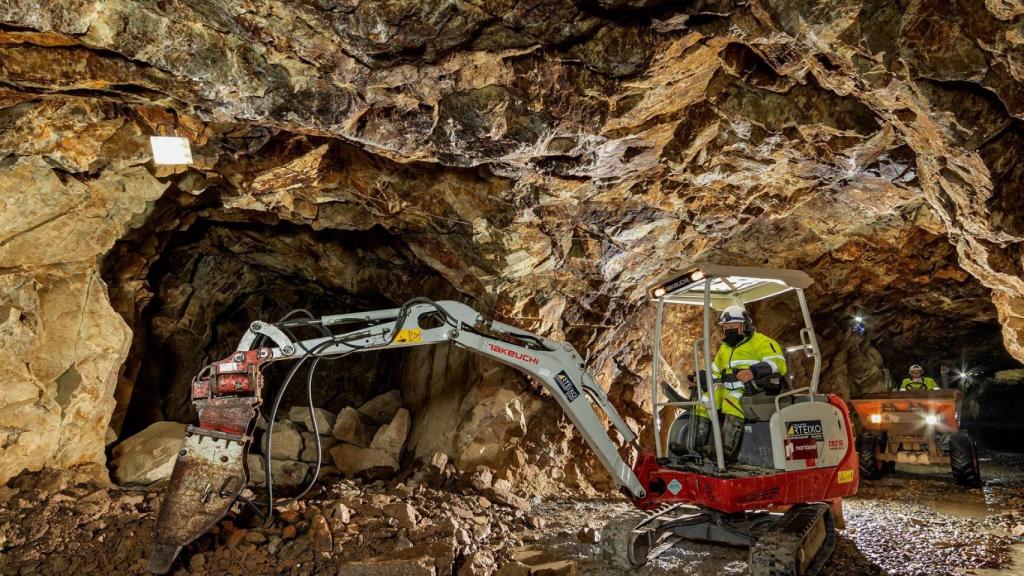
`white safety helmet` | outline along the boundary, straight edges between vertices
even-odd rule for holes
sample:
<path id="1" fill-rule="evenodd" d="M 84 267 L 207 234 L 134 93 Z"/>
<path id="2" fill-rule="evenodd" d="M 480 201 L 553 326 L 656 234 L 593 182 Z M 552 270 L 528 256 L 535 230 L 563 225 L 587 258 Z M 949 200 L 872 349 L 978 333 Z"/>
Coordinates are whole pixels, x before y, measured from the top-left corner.
<path id="1" fill-rule="evenodd" d="M 914 364 L 916 365 L 911 365 L 908 372 L 912 372 L 916 370 L 918 371 L 922 371 L 923 373 L 923 368 L 919 365 Z"/>
<path id="2" fill-rule="evenodd" d="M 719 325 L 735 322 L 743 322 L 742 332 L 744 336 L 748 336 L 752 334 L 753 330 L 752 323 L 752 318 L 742 305 L 733 305 L 728 307 L 719 314 Z"/>
<path id="3" fill-rule="evenodd" d="M 720 325 L 733 322 L 747 322 L 750 318 L 749 314 L 741 305 L 733 305 L 728 307 L 720 313 L 718 322 Z"/>

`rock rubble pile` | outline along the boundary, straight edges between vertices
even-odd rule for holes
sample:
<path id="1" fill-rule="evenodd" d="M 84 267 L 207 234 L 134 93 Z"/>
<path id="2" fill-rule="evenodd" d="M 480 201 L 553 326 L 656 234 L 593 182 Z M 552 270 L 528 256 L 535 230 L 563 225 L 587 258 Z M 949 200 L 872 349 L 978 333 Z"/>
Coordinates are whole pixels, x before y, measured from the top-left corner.
<path id="1" fill-rule="evenodd" d="M 420 465 L 399 481 L 333 480 L 317 486 L 307 498 L 278 510 L 268 525 L 246 510 L 237 510 L 184 550 L 173 574 L 186 575 L 221 574 L 307 574 L 460 576 L 525 575 L 531 571 L 514 559 L 516 549 L 536 537 L 534 529 L 544 523 L 531 515 L 531 502 L 514 494 L 500 482 L 488 485 L 489 472 L 483 469 L 467 476 L 447 476 L 445 463 L 436 462 Z M 19 476 L 0 489 L 0 564 L 3 574 L 144 574 L 153 526 L 160 499 L 160 491 L 107 487 L 69 471 L 48 470 Z"/>
<path id="2" fill-rule="evenodd" d="M 357 408 L 346 407 L 338 414 L 315 406 L 311 412 L 306 406 L 294 406 L 277 418 L 269 436 L 272 476 L 275 486 L 294 487 L 306 482 L 319 460 L 319 478 L 343 477 L 386 478 L 398 473 L 411 427 L 412 419 L 409 410 L 403 407 L 401 393 L 396 390 L 374 397 Z M 112 467 L 114 480 L 121 485 L 150 485 L 169 478 L 175 458 L 183 437 L 185 425 L 173 422 L 157 422 L 114 447 Z M 265 485 L 265 457 L 269 426 L 260 415 L 247 462 L 251 482 L 256 486 Z M 440 454 L 434 460 L 441 458 L 447 464 L 447 458 Z"/>

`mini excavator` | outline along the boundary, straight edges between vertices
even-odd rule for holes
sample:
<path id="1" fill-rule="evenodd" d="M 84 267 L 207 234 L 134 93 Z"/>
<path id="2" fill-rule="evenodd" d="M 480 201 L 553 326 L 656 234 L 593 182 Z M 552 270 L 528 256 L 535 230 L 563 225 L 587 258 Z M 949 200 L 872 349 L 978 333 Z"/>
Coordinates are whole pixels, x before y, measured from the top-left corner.
<path id="1" fill-rule="evenodd" d="M 835 515 L 843 497 L 857 492 L 858 463 L 848 411 L 841 398 L 817 393 L 820 357 L 803 290 L 812 283 L 808 275 L 796 271 L 697 264 L 652 286 L 647 293 L 657 305 L 653 357 L 658 360 L 665 306 L 677 303 L 704 306 L 704 336 L 693 343 L 694 367 L 699 370 L 690 400 L 659 383 L 659 359 L 652 374 L 655 453 L 643 453 L 632 431 L 587 371 L 583 360 L 574 347 L 485 318 L 463 303 L 414 298 L 398 308 L 320 317 L 290 315 L 278 323 L 253 322 L 230 357 L 206 366 L 192 382 L 192 399 L 198 413 L 199 426 L 188 426 L 156 521 L 149 572 L 167 574 L 182 547 L 204 534 L 238 502 L 257 508 L 241 495 L 250 480 L 246 457 L 253 439 L 264 387 L 262 368 L 272 362 L 295 361 L 272 404 L 275 413 L 286 385 L 306 360 L 313 361 L 306 382 L 309 394 L 316 362 L 358 352 L 448 343 L 480 354 L 529 374 L 550 392 L 613 479 L 639 510 L 606 527 L 603 556 L 622 568 L 637 568 L 685 539 L 750 547 L 749 572 L 754 576 L 814 576 L 831 555 L 835 542 Z M 715 458 L 706 458 L 694 451 L 689 415 L 711 385 L 710 323 L 712 310 L 759 300 L 795 291 L 806 326 L 800 332 L 801 343 L 786 352 L 804 354 L 815 362 L 808 386 L 743 398 L 746 419 L 742 450 L 736 463 L 727 466 L 714 402 L 702 403 L 712 419 Z M 597 411 L 640 455 L 632 468 L 623 458 Z M 662 448 L 660 410 L 667 406 L 685 411 L 668 428 L 668 450 Z M 320 336 L 302 340 L 293 335 L 301 326 L 319 331 Z M 276 504 L 268 477 L 268 516 Z"/>

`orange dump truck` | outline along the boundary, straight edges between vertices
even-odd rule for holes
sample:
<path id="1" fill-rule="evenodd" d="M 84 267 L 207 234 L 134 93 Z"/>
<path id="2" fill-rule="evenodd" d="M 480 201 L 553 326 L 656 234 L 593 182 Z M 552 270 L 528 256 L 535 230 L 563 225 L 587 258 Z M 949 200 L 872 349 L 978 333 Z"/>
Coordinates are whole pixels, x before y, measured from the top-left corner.
<path id="1" fill-rule="evenodd" d="M 966 486 L 980 486 L 980 472 L 975 443 L 968 433 L 959 429 L 959 413 L 963 394 L 958 390 L 896 391 L 866 394 L 850 401 L 860 419 L 863 432 L 858 436 L 857 443 L 862 478 L 877 479 L 885 472 L 893 471 L 897 463 L 929 465 L 948 465 L 957 483 Z"/>

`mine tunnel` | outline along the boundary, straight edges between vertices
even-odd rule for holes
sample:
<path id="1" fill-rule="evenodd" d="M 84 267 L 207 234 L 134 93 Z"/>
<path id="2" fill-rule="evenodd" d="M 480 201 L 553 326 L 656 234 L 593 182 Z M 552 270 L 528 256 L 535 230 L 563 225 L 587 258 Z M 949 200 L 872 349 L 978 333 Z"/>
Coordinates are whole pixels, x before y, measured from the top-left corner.
<path id="1" fill-rule="evenodd" d="M 676 3 L 652 0 L 517 2 L 45 2 L 26 0 L 0 6 L 0 423 L 0 574 L 317 574 L 457 576 L 739 574 L 767 576 L 1024 574 L 1024 141 L 1020 5 L 1013 2 Z"/>

